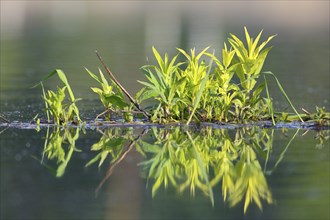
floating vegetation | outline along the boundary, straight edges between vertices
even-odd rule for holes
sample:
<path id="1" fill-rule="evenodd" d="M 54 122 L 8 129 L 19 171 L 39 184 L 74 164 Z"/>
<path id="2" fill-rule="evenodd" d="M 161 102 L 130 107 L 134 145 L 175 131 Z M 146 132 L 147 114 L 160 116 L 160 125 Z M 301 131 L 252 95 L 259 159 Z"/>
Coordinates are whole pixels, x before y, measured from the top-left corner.
<path id="1" fill-rule="evenodd" d="M 265 46 L 277 35 L 272 35 L 262 42 L 260 41 L 262 30 L 254 40 L 250 35 L 246 27 L 244 26 L 246 45 L 235 35 L 231 33 L 228 39 L 229 45 L 225 43 L 220 57 L 210 52 L 208 47 L 198 53 L 195 49 L 191 49 L 189 53 L 179 48 L 177 55 L 170 59 L 167 53 L 162 57 L 156 49 L 151 47 L 157 63 L 140 67 L 148 81 L 137 81 L 144 86 L 133 98 L 114 76 L 97 51 L 96 53 L 102 65 L 110 77 L 109 82 L 99 68 L 99 76 L 86 68 L 89 75 L 98 83 L 100 87 L 91 87 L 92 91 L 98 94 L 105 111 L 96 116 L 95 120 L 102 117 L 108 122 L 122 116 L 126 123 L 132 122 L 137 118 L 145 118 L 147 122 L 164 124 L 173 123 L 184 123 L 188 126 L 191 122 L 200 123 L 204 122 L 221 123 L 239 123 L 243 124 L 264 121 L 271 121 L 273 125 L 280 122 L 307 121 L 312 122 L 316 125 L 325 126 L 330 126 L 330 113 L 324 108 L 316 107 L 316 113 L 311 113 L 305 110 L 301 114 L 296 110 L 277 77 L 270 71 L 262 71 L 263 64 L 271 48 Z M 72 90 L 63 71 L 57 69 L 46 78 L 48 78 L 56 73 L 65 85 L 56 91 L 43 92 L 43 97 L 45 101 L 48 123 L 52 115 L 55 124 L 67 124 L 72 121 L 76 125 L 81 121 L 79 117 L 79 111 L 75 103 L 79 100 L 74 97 Z M 279 89 L 292 109 L 293 113 L 275 111 L 268 87 L 269 76 L 275 79 Z M 63 103 L 67 93 L 70 97 L 69 102 Z M 183 62 L 178 62 L 178 56 Z"/>

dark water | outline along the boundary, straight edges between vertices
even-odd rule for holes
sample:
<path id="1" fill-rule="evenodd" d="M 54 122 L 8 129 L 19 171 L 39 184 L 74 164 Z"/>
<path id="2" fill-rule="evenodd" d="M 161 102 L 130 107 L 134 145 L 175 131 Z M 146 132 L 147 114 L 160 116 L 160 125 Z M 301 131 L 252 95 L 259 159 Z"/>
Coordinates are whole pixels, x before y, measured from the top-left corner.
<path id="1" fill-rule="evenodd" d="M 79 130 L 79 138 L 72 143 L 76 130 L 65 131 L 54 128 L 48 130 L 20 129 L 0 127 L 1 165 L 1 219 L 329 219 L 329 141 L 322 140 L 329 137 L 329 130 L 324 132 L 289 129 L 264 130 L 256 128 L 249 130 L 193 130 L 185 131 L 173 128 L 165 130 L 148 128 L 142 136 L 143 128 L 111 130 Z M 81 111 L 83 119 L 90 119 L 103 110 L 97 96 L 89 88 L 95 84 L 83 67 L 87 67 L 95 72 L 100 65 L 94 53 L 97 48 L 115 75 L 132 94 L 142 87 L 135 81 L 144 79 L 140 67 L 153 61 L 151 47 L 155 46 L 162 53 L 176 54 L 176 47 L 187 49 L 194 47 L 198 50 L 210 45 L 219 53 L 230 32 L 244 38 L 243 26 L 247 26 L 251 35 L 255 36 L 264 28 L 263 39 L 273 34 L 279 34 L 270 44 L 274 46 L 268 56 L 264 68 L 276 74 L 297 109 L 304 108 L 312 112 L 315 106 L 325 106 L 329 112 L 329 4 L 325 1 L 312 1 L 268 3 L 257 1 L 242 2 L 172 3 L 99 2 L 94 5 L 83 1 L 70 2 L 54 1 L 49 3 L 37 1 L 21 2 L 1 1 L 1 52 L 0 112 L 12 121 L 28 122 L 37 114 L 42 115 L 43 105 L 40 88 L 30 88 L 57 67 L 64 70 L 77 97 L 84 98 L 77 104 Z M 255 167 L 250 173 L 255 185 L 264 186 L 265 198 L 261 198 L 262 212 L 253 201 L 244 213 L 245 196 L 234 207 L 232 203 L 240 191 L 232 189 L 225 202 L 222 187 L 223 177 L 214 178 L 219 173 L 221 156 L 228 145 L 235 145 L 228 154 L 235 169 L 231 169 L 234 186 L 239 183 L 240 164 L 246 164 L 251 155 L 255 155 Z M 156 182 L 155 173 L 148 177 L 152 165 L 144 162 L 151 160 L 169 164 L 174 168 L 176 187 L 168 178 L 168 187 L 164 190 L 164 180 L 154 196 L 152 188 Z M 90 149 L 103 138 L 113 140 L 109 145 L 99 144 L 111 151 L 98 168 L 99 160 L 87 167 L 84 166 L 103 150 Z M 274 82 L 270 81 L 269 86 L 277 111 L 291 111 Z M 191 195 L 191 183 L 185 189 L 182 185 L 197 169 L 200 182 L 195 184 L 195 196 Z M 55 79 L 45 82 L 46 89 L 53 89 L 61 82 Z M 50 140 L 57 140 L 60 144 L 48 151 L 43 150 Z M 160 159 L 156 154 L 161 150 L 165 152 Z M 185 161 L 178 161 L 179 155 L 185 155 Z M 194 161 L 196 168 L 187 170 Z M 168 152 L 173 147 L 175 154 Z M 133 139 L 135 144 L 129 147 Z M 110 171 L 110 177 L 105 178 Z"/>
<path id="2" fill-rule="evenodd" d="M 329 136 L 329 132 L 303 131 L 291 130 L 287 131 L 264 129 L 254 127 L 234 130 L 203 128 L 198 130 L 192 129 L 185 131 L 179 128 L 158 129 L 154 127 L 146 129 L 138 128 L 91 130 L 84 131 L 77 129 L 62 130 L 54 128 L 46 129 L 39 131 L 29 129 L 21 130 L 8 128 L 1 135 L 1 219 L 192 219 L 328 219 L 329 212 L 329 142 L 321 144 L 320 135 Z M 248 189 L 243 187 L 246 180 L 250 180 L 249 184 L 252 194 L 258 197 L 262 206 L 262 212 L 253 201 L 247 208 L 244 215 L 244 204 Z M 250 168 L 248 172 L 239 172 L 240 164 Z M 231 164 L 222 177 L 216 178 L 228 164 Z M 227 198 L 225 202 L 223 187 L 228 187 Z M 202 173 L 203 168 L 207 172 L 208 185 Z M 164 189 L 165 179 L 160 175 L 167 176 L 168 186 Z M 242 196 L 236 204 L 232 203 L 238 195 Z M 227 182 L 228 178 L 232 179 L 233 189 Z M 153 189 L 157 181 L 161 184 L 158 189 Z M 100 154 L 105 154 L 104 162 L 100 163 L 101 159 Z M 170 175 L 175 180 L 176 184 L 171 184 Z M 195 187 L 193 197 L 191 187 Z M 226 154 L 228 160 L 223 160 Z M 213 197 L 209 192 L 210 187 Z"/>

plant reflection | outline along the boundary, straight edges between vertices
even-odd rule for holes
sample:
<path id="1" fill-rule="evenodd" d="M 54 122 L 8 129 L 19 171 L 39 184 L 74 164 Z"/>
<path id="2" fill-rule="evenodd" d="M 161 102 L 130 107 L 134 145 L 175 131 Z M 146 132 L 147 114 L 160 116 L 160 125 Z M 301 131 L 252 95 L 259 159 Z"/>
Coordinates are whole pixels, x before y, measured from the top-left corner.
<path id="1" fill-rule="evenodd" d="M 330 139 L 330 130 L 320 130 L 316 135 L 315 139 L 318 140 L 318 143 L 316 144 L 316 148 L 320 149 L 324 148 L 324 144 Z"/>
<path id="2" fill-rule="evenodd" d="M 49 128 L 48 128 L 46 135 L 43 153 L 41 163 L 45 166 L 57 177 L 62 177 L 65 172 L 65 170 L 71 158 L 74 151 L 81 151 L 75 148 L 75 141 L 79 138 L 79 134 L 80 128 L 72 128 L 60 129 L 60 127 L 56 127 L 56 128 L 49 136 Z M 57 168 L 55 169 L 45 163 L 44 160 L 45 156 L 49 160 L 56 160 Z"/>
<path id="3" fill-rule="evenodd" d="M 193 196 L 196 188 L 200 189 L 203 193 L 209 196 L 213 205 L 213 195 L 212 188 L 221 182 L 223 199 L 233 206 L 244 199 L 244 213 L 252 201 L 256 203 L 259 208 L 262 209 L 262 204 L 261 200 L 265 200 L 269 203 L 273 202 L 272 195 L 270 191 L 265 177 L 257 156 L 266 158 L 271 149 L 273 134 L 272 130 L 266 130 L 258 128 L 246 128 L 233 131 L 208 128 L 203 129 L 198 133 L 183 132 L 179 127 L 172 130 L 165 130 L 153 129 L 155 139 L 154 143 L 141 141 L 143 151 L 149 153 L 150 159 L 141 164 L 147 172 L 147 179 L 155 179 L 152 188 L 153 197 L 163 183 L 166 188 L 170 182 L 180 193 L 189 188 Z"/>
<path id="4" fill-rule="evenodd" d="M 97 195 L 103 185 L 106 181 L 112 174 L 114 169 L 126 156 L 131 150 L 136 142 L 147 132 L 144 129 L 141 134 L 137 135 L 137 137 L 134 137 L 132 128 L 125 129 L 117 128 L 112 128 L 114 129 L 109 129 L 104 132 L 100 131 L 102 134 L 102 136 L 98 142 L 92 145 L 91 150 L 100 152 L 84 166 L 87 167 L 99 161 L 98 165 L 99 167 L 102 165 L 106 158 L 110 156 L 112 161 L 104 177 L 99 184 L 95 191 Z"/>
<path id="5" fill-rule="evenodd" d="M 104 177 L 96 188 L 97 194 L 103 185 L 111 176 L 115 168 L 127 155 L 134 148 L 145 159 L 140 163 L 142 175 L 152 184 L 152 196 L 154 197 L 162 185 L 166 188 L 172 185 L 180 194 L 189 189 L 191 195 L 195 195 L 196 189 L 209 197 L 214 206 L 214 198 L 213 189 L 220 184 L 222 189 L 222 199 L 232 207 L 243 201 L 245 214 L 251 203 L 255 203 L 261 210 L 263 202 L 271 205 L 274 201 L 265 176 L 271 174 L 282 160 L 293 139 L 297 136 L 299 129 L 293 135 L 277 158 L 271 158 L 274 136 L 274 130 L 257 127 L 243 127 L 235 130 L 231 129 L 217 129 L 210 127 L 203 127 L 199 129 L 186 129 L 179 127 L 172 127 L 162 128 L 154 127 L 142 130 L 127 127 L 123 128 L 115 127 L 103 131 L 99 130 L 102 135 L 98 142 L 93 144 L 90 150 L 97 154 L 87 162 L 86 167 L 96 164 L 100 167 L 104 164 L 105 160 L 110 160 L 110 164 Z M 42 160 L 42 164 L 49 168 L 58 177 L 62 177 L 74 151 L 78 151 L 75 146 L 76 141 L 79 137 L 80 128 L 72 128 L 64 129 L 56 128 L 51 134 L 47 131 Z M 319 131 L 316 136 L 320 143 L 316 146 L 324 143 L 329 138 L 328 131 Z M 44 160 L 45 156 L 49 160 L 56 161 L 57 168 L 55 169 L 45 164 Z M 270 160 L 274 162 L 273 168 L 267 168 Z"/>

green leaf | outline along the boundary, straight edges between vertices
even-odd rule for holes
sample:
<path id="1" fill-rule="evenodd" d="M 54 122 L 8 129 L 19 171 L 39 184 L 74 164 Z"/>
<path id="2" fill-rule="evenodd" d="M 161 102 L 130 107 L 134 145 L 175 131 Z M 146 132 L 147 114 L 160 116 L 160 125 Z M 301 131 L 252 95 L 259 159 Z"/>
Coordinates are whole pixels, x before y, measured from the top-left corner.
<path id="1" fill-rule="evenodd" d="M 242 41 L 237 37 L 233 34 L 230 34 L 231 38 L 228 39 L 229 42 L 234 49 L 236 53 L 236 54 L 241 61 L 241 62 L 245 63 L 246 62 L 248 57 L 248 53 Z"/>
<path id="2" fill-rule="evenodd" d="M 244 29 L 247 43 L 249 51 L 251 52 L 252 50 L 251 51 L 253 40 L 251 40 L 250 36 L 246 27 L 244 25 Z"/>
<path id="3" fill-rule="evenodd" d="M 263 66 L 263 65 L 268 53 L 272 48 L 273 47 L 269 47 L 267 48 L 261 52 L 259 56 L 257 58 L 252 69 L 251 70 L 252 74 L 255 75 L 259 75 Z"/>
<path id="4" fill-rule="evenodd" d="M 96 156 L 88 162 L 85 166 L 86 167 L 87 167 L 95 163 L 101 158 L 101 154 L 102 152 L 98 154 L 96 155 L 98 156 Z"/>
<path id="5" fill-rule="evenodd" d="M 85 67 L 85 69 L 90 76 L 99 83 L 102 84 L 102 83 L 97 76 L 88 69 Z"/>
<path id="6" fill-rule="evenodd" d="M 116 106 L 121 109 L 123 109 L 123 108 L 128 106 L 128 105 L 123 98 L 116 94 L 115 94 L 105 97 L 106 100 L 115 106 Z"/>
<path id="7" fill-rule="evenodd" d="M 191 61 L 191 59 L 190 55 L 186 53 L 187 52 L 180 48 L 177 48 L 178 51 L 186 57 L 188 61 Z"/>
<path id="8" fill-rule="evenodd" d="M 295 108 L 287 95 L 284 90 L 282 86 L 277 78 L 272 72 L 268 71 L 264 72 L 263 73 L 265 74 L 273 76 L 273 77 L 276 81 L 279 88 L 283 95 L 286 99 L 289 104 L 297 116 L 300 120 L 301 122 L 305 122 L 303 120 Z"/>
<path id="9" fill-rule="evenodd" d="M 100 95 L 104 94 L 103 93 L 103 90 L 99 89 L 101 88 L 91 87 L 91 90 L 96 93 Z"/>
<path id="10" fill-rule="evenodd" d="M 235 51 L 233 50 L 228 51 L 227 48 L 226 43 L 224 43 L 224 48 L 222 49 L 223 63 L 226 69 L 227 68 L 228 68 L 231 63 L 233 58 L 235 54 Z"/>
<path id="11" fill-rule="evenodd" d="M 154 46 L 153 48 L 152 46 L 152 50 L 157 61 L 162 70 L 164 70 L 164 62 L 160 55 Z"/>
<path id="12" fill-rule="evenodd" d="M 256 53 L 255 55 L 255 49 L 257 45 L 263 31 L 263 30 L 261 31 L 260 32 L 253 43 L 249 51 L 249 58 L 253 59 L 257 57 L 259 53 Z"/>
<path id="13" fill-rule="evenodd" d="M 278 35 L 273 35 L 271 36 L 265 41 L 257 48 L 255 53 L 257 54 L 255 55 L 258 55 L 265 45 L 276 36 Z"/>
<path id="14" fill-rule="evenodd" d="M 198 61 L 201 57 L 202 56 L 204 55 L 206 51 L 211 47 L 209 46 L 205 48 L 196 56 L 196 58 Z"/>
<path id="15" fill-rule="evenodd" d="M 109 83 L 108 82 L 104 76 L 101 70 L 102 69 L 99 69 L 99 73 L 101 78 L 102 83 L 100 84 L 104 84 L 101 86 L 109 87 Z"/>
<path id="16" fill-rule="evenodd" d="M 243 88 L 247 89 L 246 88 L 246 79 L 244 71 L 241 64 L 239 65 L 238 65 L 236 70 L 236 74 L 239 78 L 240 80 L 241 85 L 242 83 Z"/>
<path id="17" fill-rule="evenodd" d="M 67 87 L 68 91 L 70 97 L 72 102 L 76 101 L 75 100 L 75 98 L 71 88 L 64 73 L 61 69 L 56 69 L 56 71 L 59 77 L 65 85 Z"/>
<path id="18" fill-rule="evenodd" d="M 143 93 L 139 96 L 139 100 L 142 102 L 143 101 L 157 96 L 158 93 L 152 90 L 147 90 L 143 91 Z"/>
<path id="19" fill-rule="evenodd" d="M 260 84 L 256 89 L 255 89 L 253 93 L 253 97 L 255 97 L 259 96 L 265 87 L 265 83 Z"/>
<path id="20" fill-rule="evenodd" d="M 268 88 L 268 84 L 265 75 L 264 77 L 264 82 L 266 83 L 264 83 L 266 90 L 266 92 L 268 100 L 267 105 L 268 105 L 269 113 L 271 116 L 272 120 L 272 124 L 275 125 L 274 112 L 273 106 L 271 101 Z"/>

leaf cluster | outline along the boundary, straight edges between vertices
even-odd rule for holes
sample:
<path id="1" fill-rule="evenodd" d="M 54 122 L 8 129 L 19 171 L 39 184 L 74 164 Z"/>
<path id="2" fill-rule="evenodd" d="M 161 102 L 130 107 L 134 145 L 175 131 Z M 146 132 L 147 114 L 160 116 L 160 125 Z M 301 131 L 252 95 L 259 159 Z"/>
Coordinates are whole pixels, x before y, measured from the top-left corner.
<path id="1" fill-rule="evenodd" d="M 106 109 L 107 116 L 106 117 L 109 121 L 111 118 L 110 112 L 115 112 L 113 113 L 119 112 L 123 113 L 124 119 L 129 122 L 133 120 L 133 117 L 129 110 L 132 110 L 133 105 L 129 103 L 126 102 L 124 94 L 117 84 L 114 83 L 112 79 L 110 79 L 110 84 L 108 81 L 104 76 L 104 75 L 100 69 L 99 70 L 99 77 L 92 72 L 86 68 L 86 70 L 91 77 L 96 81 L 98 82 L 101 88 L 95 87 L 91 87 L 91 90 L 99 95 L 101 101 L 103 105 Z"/>
<path id="2" fill-rule="evenodd" d="M 44 90 L 43 84 L 41 81 L 40 83 L 43 93 L 42 97 L 45 102 L 47 118 L 48 122 L 50 122 L 50 116 L 52 116 L 55 123 L 59 125 L 62 124 L 66 125 L 70 122 L 77 124 L 81 122 L 79 114 L 79 110 L 75 103 L 82 99 L 76 99 L 74 95 L 70 85 L 64 72 L 60 69 L 56 69 L 45 78 L 45 80 L 51 77 L 56 74 L 57 74 L 60 79 L 64 85 L 62 88 L 58 87 L 56 92 L 49 90 L 46 93 Z M 65 99 L 67 95 L 69 95 L 69 99 Z"/>
<path id="3" fill-rule="evenodd" d="M 142 65 L 141 69 L 146 77 L 146 81 L 138 81 L 143 87 L 133 98 L 114 76 L 97 52 L 97 55 L 110 78 L 109 82 L 100 69 L 98 76 L 86 68 L 87 73 L 98 83 L 100 87 L 91 87 L 92 91 L 98 95 L 105 109 L 101 114 L 97 115 L 96 119 L 103 116 L 107 120 L 123 118 L 125 122 L 132 122 L 135 116 L 142 116 L 154 123 L 184 122 L 188 125 L 192 121 L 198 122 L 235 123 L 245 123 L 255 121 L 267 121 L 271 120 L 274 125 L 278 122 L 289 122 L 297 120 L 314 122 L 321 125 L 329 125 L 329 112 L 317 106 L 316 113 L 299 114 L 295 108 L 275 74 L 269 71 L 262 71 L 266 58 L 272 47 L 265 47 L 276 35 L 269 36 L 264 42 L 260 41 L 263 30 L 253 40 L 246 27 L 244 27 L 245 43 L 232 33 L 225 43 L 220 55 L 216 55 L 214 51 L 210 53 L 208 47 L 199 52 L 192 48 L 189 52 L 177 47 L 178 53 L 171 59 L 166 52 L 163 58 L 155 47 L 151 47 L 157 64 Z M 58 87 L 57 91 L 49 91 L 45 92 L 41 83 L 48 121 L 52 115 L 55 124 L 66 124 L 70 122 L 80 123 L 79 110 L 76 105 L 76 99 L 63 71 L 58 69 L 49 74 L 48 78 L 57 74 L 63 83 L 63 87 Z M 275 112 L 269 90 L 268 90 L 268 77 L 272 77 L 294 113 Z M 140 107 L 143 102 L 146 108 Z M 69 95 L 69 100 L 64 99 Z"/>
<path id="4" fill-rule="evenodd" d="M 232 33 L 229 38 L 230 49 L 225 42 L 222 51 L 222 59 L 218 58 L 214 53 L 208 53 L 209 46 L 199 53 L 192 49 L 189 54 L 182 49 L 178 49 L 179 52 L 171 61 L 166 53 L 163 59 L 158 51 L 153 47 L 152 49 L 158 65 L 146 65 L 141 68 L 145 74 L 148 82 L 138 81 L 145 86 L 142 95 L 142 100 L 148 100 L 153 99 L 154 106 L 151 112 L 152 116 L 150 121 L 157 122 L 182 121 L 187 121 L 187 125 L 193 119 L 200 121 L 218 121 L 222 122 L 252 120 L 259 120 L 263 118 L 270 118 L 269 110 L 272 105 L 270 98 L 261 99 L 261 94 L 264 90 L 265 84 L 256 85 L 258 79 L 261 74 L 261 70 L 267 55 L 271 47 L 265 48 L 266 44 L 276 35 L 271 36 L 265 41 L 258 45 L 262 32 L 259 33 L 255 40 L 253 40 L 245 27 L 245 34 L 247 46 L 237 37 Z M 183 55 L 184 62 L 177 62 L 178 55 Z M 239 83 L 235 83 L 234 76 L 239 79 Z"/>

